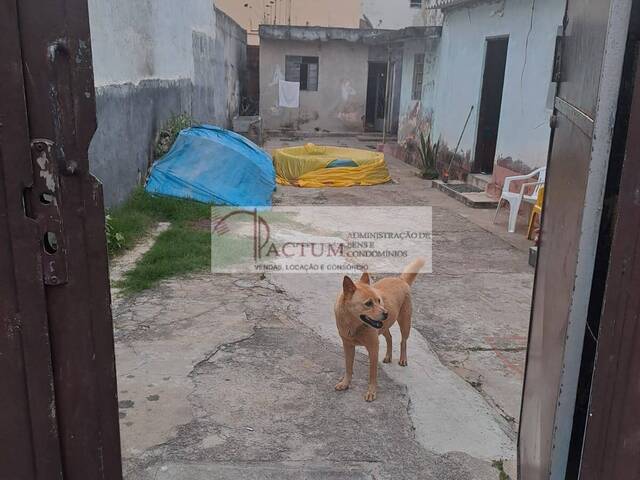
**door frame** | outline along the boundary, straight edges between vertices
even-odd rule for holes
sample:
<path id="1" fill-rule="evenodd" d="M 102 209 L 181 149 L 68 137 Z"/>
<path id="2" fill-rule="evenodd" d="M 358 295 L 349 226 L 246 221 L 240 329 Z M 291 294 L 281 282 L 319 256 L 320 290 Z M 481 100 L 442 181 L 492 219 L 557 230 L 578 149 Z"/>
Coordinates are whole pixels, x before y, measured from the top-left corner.
<path id="1" fill-rule="evenodd" d="M 509 45 L 510 39 L 510 34 L 504 34 L 500 35 L 495 35 L 484 37 L 484 45 L 480 79 L 475 112 L 476 124 L 473 147 L 473 156 L 471 164 L 471 173 L 481 173 L 477 166 L 477 149 L 479 144 L 480 124 L 480 117 L 482 106 L 485 72 L 486 74 L 486 65 L 489 42 L 499 40 L 506 39 Z M 505 80 L 508 64 L 508 44 L 507 46 L 507 57 L 505 63 Z M 504 84 L 503 86 L 503 99 L 504 97 Z M 500 118 L 502 115 L 502 104 L 501 107 L 501 113 Z M 495 164 L 495 154 L 494 156 L 494 166 Z"/>
<path id="2" fill-rule="evenodd" d="M 367 64 L 367 85 L 366 89 L 367 93 L 365 100 L 365 126 L 367 131 L 378 132 L 383 133 L 384 125 L 377 129 L 377 121 L 384 122 L 388 110 L 387 105 L 387 99 L 386 90 L 388 82 L 387 78 L 389 73 L 388 62 L 376 60 L 369 60 Z M 383 104 L 385 110 L 382 118 L 378 119 L 377 114 L 377 84 L 376 87 L 376 98 L 374 99 L 373 118 L 373 124 L 368 124 L 369 104 L 369 95 L 370 87 L 369 83 L 371 79 L 370 74 L 372 65 L 378 65 L 383 66 L 385 70 L 385 92 L 383 100 Z"/>
<path id="3" fill-rule="evenodd" d="M 640 471 L 639 449 L 636 435 L 640 426 L 637 407 L 640 397 L 638 373 L 640 369 L 640 354 L 637 347 L 640 341 L 640 302 L 637 295 L 640 290 L 640 205 L 638 199 L 638 186 L 640 182 L 640 71 L 636 71 L 635 85 L 629 121 L 629 127 L 616 205 L 615 224 L 609 259 L 606 286 L 597 341 L 597 351 L 592 381 L 580 472 L 580 480 L 598 480 L 602 478 L 631 478 Z"/>

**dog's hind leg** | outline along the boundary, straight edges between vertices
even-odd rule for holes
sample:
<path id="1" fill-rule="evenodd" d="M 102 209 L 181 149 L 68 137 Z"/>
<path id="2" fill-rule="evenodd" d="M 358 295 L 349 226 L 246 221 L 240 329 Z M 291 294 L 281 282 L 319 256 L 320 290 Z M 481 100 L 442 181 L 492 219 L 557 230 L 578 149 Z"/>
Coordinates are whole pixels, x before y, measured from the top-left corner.
<path id="1" fill-rule="evenodd" d="M 407 296 L 402 306 L 398 316 L 398 323 L 401 333 L 401 351 L 399 363 L 400 366 L 407 366 L 408 362 L 407 357 L 407 341 L 409 337 L 411 328 L 412 306 L 410 297 Z"/>
<path id="2" fill-rule="evenodd" d="M 345 359 L 345 374 L 339 383 L 335 386 L 335 390 L 340 391 L 347 390 L 350 385 L 353 373 L 353 369 L 355 354 L 355 345 L 347 342 L 343 340 L 343 344 Z"/>
<path id="3" fill-rule="evenodd" d="M 388 329 L 383 332 L 383 336 L 385 337 L 386 343 L 386 354 L 383 360 L 383 363 L 391 363 L 392 359 L 392 337 L 390 332 Z"/>

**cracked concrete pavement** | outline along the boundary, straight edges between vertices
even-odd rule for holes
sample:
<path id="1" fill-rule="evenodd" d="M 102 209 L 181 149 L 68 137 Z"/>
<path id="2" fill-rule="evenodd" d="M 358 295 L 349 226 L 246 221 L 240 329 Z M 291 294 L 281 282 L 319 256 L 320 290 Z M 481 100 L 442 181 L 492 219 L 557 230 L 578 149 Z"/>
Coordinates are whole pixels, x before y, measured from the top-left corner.
<path id="1" fill-rule="evenodd" d="M 434 273 L 420 276 L 413 288 L 415 308 L 407 369 L 394 363 L 380 368 L 378 399 L 369 405 L 361 399 L 366 388 L 367 355 L 358 352 L 353 386 L 345 393 L 332 390 L 343 371 L 343 356 L 332 313 L 333 302 L 340 287 L 340 276 L 285 274 L 267 276 L 202 274 L 169 280 L 154 289 L 132 297 L 113 296 L 122 442 L 125 472 L 128 480 L 239 478 L 310 479 L 383 478 L 481 480 L 499 478 L 489 461 L 514 457 L 533 272 L 527 264 L 527 243 L 520 234 L 506 234 L 504 225 L 491 225 L 492 212 L 470 210 L 419 180 L 412 167 L 388 157 L 394 183 L 375 187 L 315 190 L 279 187 L 275 200 L 279 204 L 366 205 L 429 205 L 433 207 L 434 249 Z M 354 138 L 322 139 L 327 144 L 358 144 Z"/>

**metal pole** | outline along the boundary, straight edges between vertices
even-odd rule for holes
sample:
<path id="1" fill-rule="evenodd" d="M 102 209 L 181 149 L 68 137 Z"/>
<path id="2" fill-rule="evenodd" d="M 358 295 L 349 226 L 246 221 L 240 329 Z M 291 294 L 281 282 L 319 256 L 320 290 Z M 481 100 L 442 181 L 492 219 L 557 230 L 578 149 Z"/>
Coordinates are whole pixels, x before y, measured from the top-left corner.
<path id="1" fill-rule="evenodd" d="M 391 55 L 391 49 L 390 45 L 387 45 L 388 51 L 388 56 L 386 76 L 385 95 L 385 108 L 383 124 L 383 145 L 386 144 L 387 122 L 388 115 L 389 111 L 389 81 L 390 77 Z"/>
<path id="2" fill-rule="evenodd" d="M 445 178 L 442 178 L 446 184 L 450 175 L 450 170 L 461 143 L 463 137 L 469 122 L 470 118 L 475 106 L 473 104 L 470 109 L 469 113 L 466 119 L 463 129 L 459 138 L 455 149 L 452 155 L 450 160 L 449 165 L 445 173 Z"/>

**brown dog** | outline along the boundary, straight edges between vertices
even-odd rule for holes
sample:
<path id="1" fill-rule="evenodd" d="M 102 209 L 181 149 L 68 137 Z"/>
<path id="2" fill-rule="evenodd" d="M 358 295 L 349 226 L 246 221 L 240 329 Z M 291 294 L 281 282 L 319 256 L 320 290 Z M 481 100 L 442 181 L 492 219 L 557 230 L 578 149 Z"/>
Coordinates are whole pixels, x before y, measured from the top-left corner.
<path id="1" fill-rule="evenodd" d="M 336 302 L 335 311 L 337 328 L 342 339 L 344 348 L 346 369 L 344 377 L 334 388 L 339 391 L 348 389 L 352 378 L 356 345 L 365 346 L 369 356 L 369 382 L 365 400 L 369 402 L 375 400 L 377 387 L 377 367 L 379 348 L 379 335 L 384 335 L 386 342 L 386 353 L 383 362 L 390 363 L 392 358 L 392 339 L 389 329 L 397 320 L 401 333 L 401 351 L 399 365 L 407 367 L 407 340 L 410 334 L 412 309 L 410 291 L 410 286 L 425 263 L 425 259 L 417 259 L 407 266 L 399 277 L 385 278 L 371 285 L 368 273 L 364 273 L 359 282 L 355 283 L 346 275 L 343 281 L 343 291 Z"/>

